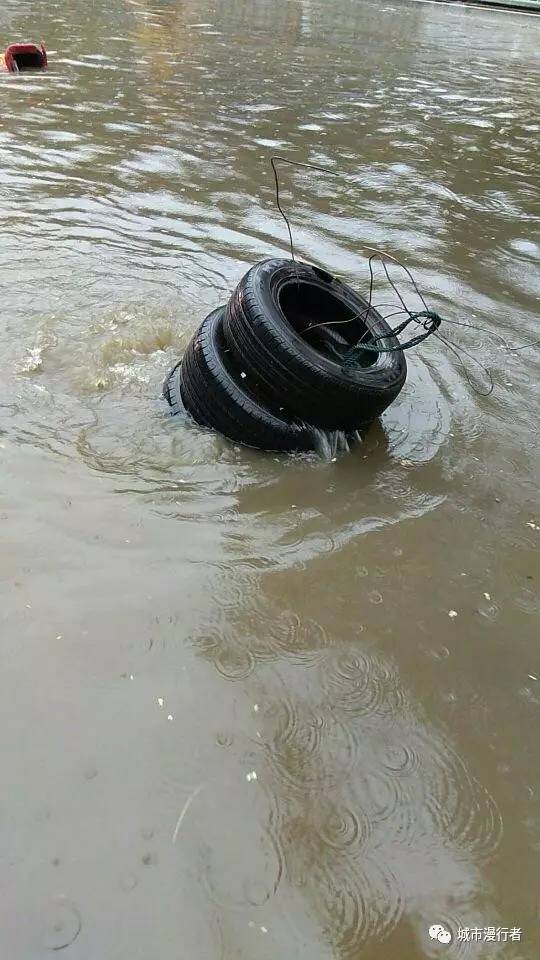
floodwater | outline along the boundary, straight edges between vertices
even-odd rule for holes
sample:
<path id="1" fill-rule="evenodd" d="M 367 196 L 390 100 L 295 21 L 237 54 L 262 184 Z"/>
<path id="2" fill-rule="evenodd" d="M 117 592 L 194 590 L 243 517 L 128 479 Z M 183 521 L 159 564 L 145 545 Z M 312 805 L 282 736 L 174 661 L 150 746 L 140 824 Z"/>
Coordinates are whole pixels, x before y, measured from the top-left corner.
<path id="1" fill-rule="evenodd" d="M 540 682 L 537 503 L 538 350 L 508 350 L 538 337 L 538 70 L 539 18 L 403 0 L 2 0 L 0 40 L 45 39 L 50 72 L 1 76 L 0 566 L 2 627 L 0 848 L 2 960 L 42 960 L 58 950 L 69 960 L 422 960 L 426 958 L 536 960 L 540 953 Z M 269 159 L 273 152 L 328 167 L 337 177 L 282 168 L 282 189 L 299 257 L 332 270 L 366 293 L 368 246 L 381 248 L 406 262 L 435 310 L 474 329 L 447 323 L 443 333 L 469 357 L 432 338 L 409 356 L 409 381 L 397 402 L 349 456 L 280 457 L 238 448 L 167 412 L 159 396 L 163 377 L 207 312 L 225 300 L 248 265 L 268 256 L 287 255 L 287 231 L 275 207 Z M 453 938 L 449 945 L 428 936 L 431 924 L 445 924 Z M 390 299 L 378 267 L 377 303 Z M 400 287 L 413 308 L 417 303 L 405 279 Z"/>

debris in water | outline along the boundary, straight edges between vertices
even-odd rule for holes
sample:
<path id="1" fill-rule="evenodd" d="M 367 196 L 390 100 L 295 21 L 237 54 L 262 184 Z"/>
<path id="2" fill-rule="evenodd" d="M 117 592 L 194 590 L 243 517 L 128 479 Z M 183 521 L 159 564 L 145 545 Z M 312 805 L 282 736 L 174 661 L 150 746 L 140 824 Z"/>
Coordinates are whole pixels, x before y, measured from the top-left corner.
<path id="1" fill-rule="evenodd" d="M 454 618 L 458 616 L 458 615 L 457 611 L 453 610 L 449 610 L 448 612 L 448 616 L 453 619 Z"/>
<path id="2" fill-rule="evenodd" d="M 246 776 L 246 780 L 249 782 L 253 780 L 257 780 L 257 775 L 256 771 L 250 771 Z"/>
<path id="3" fill-rule="evenodd" d="M 160 707 L 163 707 L 164 703 L 164 702 L 163 698 L 159 697 L 158 696 L 157 701 Z"/>
<path id="4" fill-rule="evenodd" d="M 29 70 L 45 70 L 47 67 L 47 55 L 43 42 L 39 45 L 32 43 L 15 43 L 9 45 L 3 54 L 0 54 L 0 70 L 7 72 L 19 73 Z"/>
<path id="5" fill-rule="evenodd" d="M 204 783 L 200 783 L 195 789 L 188 798 L 178 818 L 172 838 L 172 843 L 175 844 L 181 824 L 193 801 L 204 786 Z"/>

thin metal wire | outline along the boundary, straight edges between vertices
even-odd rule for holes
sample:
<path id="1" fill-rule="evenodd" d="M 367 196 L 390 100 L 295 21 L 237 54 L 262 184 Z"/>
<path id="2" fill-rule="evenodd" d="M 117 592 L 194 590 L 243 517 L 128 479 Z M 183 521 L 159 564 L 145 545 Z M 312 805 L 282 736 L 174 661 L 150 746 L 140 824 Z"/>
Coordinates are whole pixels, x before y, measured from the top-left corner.
<path id="1" fill-rule="evenodd" d="M 341 321 L 328 320 L 310 326 L 305 330 L 312 330 L 317 327 L 334 326 L 364 319 L 372 311 L 391 304 L 383 303 L 375 307 L 372 303 L 374 280 L 373 261 L 378 258 L 381 263 L 387 280 L 402 305 L 402 309 L 388 315 L 385 320 L 404 314 L 406 319 L 387 336 L 396 336 L 412 321 L 424 327 L 425 333 L 401 345 L 401 349 L 415 345 L 433 334 L 457 356 L 470 386 L 480 396 L 489 396 L 494 388 L 494 380 L 488 368 L 462 346 L 452 343 L 439 332 L 441 318 L 430 309 L 410 269 L 395 256 L 377 248 L 366 245 L 365 249 L 372 252 L 368 261 L 370 276 L 368 306 L 358 314 Z M 291 256 L 295 268 L 297 285 L 299 285 L 298 268 L 294 250 L 294 244 L 291 223 L 281 204 L 279 178 L 276 163 L 282 163 L 340 177 L 340 173 L 319 165 L 298 161 L 279 155 L 273 155 L 270 159 L 274 177 L 276 193 L 276 206 L 287 227 Z M 424 311 L 410 311 L 396 283 L 391 277 L 386 261 L 390 261 L 400 267 L 406 274 L 423 306 Z M 509 352 L 515 352 L 540 345 L 540 340 L 528 342 L 515 346 L 510 345 L 500 334 L 479 325 L 444 318 L 445 323 L 483 331 L 499 340 Z M 488 392 L 479 391 L 471 379 L 461 356 L 466 356 L 482 370 L 488 378 L 490 385 Z M 376 347 L 376 343 L 385 337 L 374 338 L 372 332 L 367 328 L 352 349 L 357 350 L 364 343 L 364 350 L 386 352 L 391 348 Z M 368 346 L 366 340 L 368 336 L 372 342 Z M 430 329 L 426 326 L 431 319 L 432 325 Z"/>
<path id="2" fill-rule="evenodd" d="M 466 378 L 471 388 L 477 395 L 485 397 L 489 396 L 494 391 L 494 380 L 490 370 L 469 352 L 462 347 L 457 348 L 456 345 L 450 342 L 437 331 L 435 334 L 436 338 L 446 345 L 457 357 L 464 372 Z M 461 354 L 465 355 L 485 373 L 489 381 L 490 385 L 488 391 L 482 391 L 478 389 L 471 379 L 462 358 Z"/>
<path id="3" fill-rule="evenodd" d="M 409 269 L 394 256 L 388 255 L 390 260 L 403 268 L 410 279 L 419 298 L 426 310 L 419 313 L 410 311 L 395 282 L 392 278 L 385 263 L 386 254 L 382 251 L 369 247 L 373 252 L 368 261 L 370 275 L 369 298 L 368 309 L 357 315 L 359 319 L 366 315 L 372 307 L 371 302 L 374 282 L 373 261 L 378 258 L 381 262 L 387 279 L 399 300 L 403 309 L 394 311 L 383 319 L 387 320 L 404 314 L 408 318 L 394 329 L 393 333 L 394 337 L 405 328 L 411 320 L 419 325 L 424 314 L 433 315 L 415 279 Z M 457 356 L 469 384 L 478 395 L 489 396 L 494 388 L 494 382 L 490 370 L 476 358 L 462 347 L 458 347 L 449 341 L 438 332 L 438 324 L 422 335 L 402 345 L 403 348 L 416 345 L 432 333 Z M 465 355 L 483 371 L 488 379 L 490 384 L 488 392 L 479 390 L 473 382 L 464 364 L 461 354 Z M 368 328 L 356 343 L 355 350 L 362 344 L 371 333 Z M 365 343 L 364 349 L 374 353 L 377 349 L 375 345 Z M 388 352 L 383 348 L 379 348 L 380 352 Z"/>
<path id="4" fill-rule="evenodd" d="M 382 259 L 384 258 L 392 261 L 402 268 L 409 278 L 415 290 L 425 309 L 429 309 L 427 304 L 422 294 L 414 277 L 408 267 L 397 258 L 394 256 L 371 246 L 365 246 L 365 250 L 370 250 L 373 254 L 377 255 Z M 393 287 L 394 286 L 391 281 L 389 281 Z"/>
<path id="5" fill-rule="evenodd" d="M 375 309 L 380 311 L 381 307 L 395 306 L 395 303 L 387 302 L 383 302 L 376 305 L 369 305 L 363 311 L 358 314 L 343 320 L 332 321 L 322 321 L 316 324 L 312 324 L 305 328 L 304 333 L 320 327 L 329 326 L 327 325 L 337 326 L 350 323 L 358 319 L 362 319 L 369 311 L 369 309 Z M 400 310 L 395 313 L 388 316 L 393 316 L 404 312 Z"/>
<path id="6" fill-rule="evenodd" d="M 540 340 L 535 341 L 527 342 L 521 345 L 517 346 L 512 346 L 507 344 L 507 347 L 510 352 L 516 352 L 529 347 L 540 346 Z"/>
<path id="7" fill-rule="evenodd" d="M 305 168 L 339 177 L 339 174 L 327 168 L 304 162 L 296 161 L 277 155 L 273 155 L 270 159 L 275 181 L 276 193 L 276 205 L 287 227 L 290 242 L 291 258 L 295 263 L 294 246 L 290 222 L 281 205 L 280 200 L 280 193 L 279 180 L 276 165 L 277 162 L 283 163 L 297 167 Z"/>

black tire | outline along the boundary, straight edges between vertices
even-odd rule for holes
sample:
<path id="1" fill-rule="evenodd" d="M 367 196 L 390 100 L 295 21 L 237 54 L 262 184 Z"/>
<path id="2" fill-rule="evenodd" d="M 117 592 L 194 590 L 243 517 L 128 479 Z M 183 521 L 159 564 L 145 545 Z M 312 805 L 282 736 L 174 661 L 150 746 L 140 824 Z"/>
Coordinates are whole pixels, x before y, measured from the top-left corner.
<path id="1" fill-rule="evenodd" d="M 396 397 L 405 383 L 407 370 L 404 353 L 383 317 L 352 289 L 323 270 L 290 260 L 273 259 L 257 264 L 241 280 L 232 296 L 224 317 L 224 332 L 228 344 L 274 409 L 277 404 L 284 405 L 290 415 L 324 428 L 353 430 L 366 426 L 379 416 Z M 365 364 L 344 369 L 338 342 L 345 340 L 346 350 L 368 332 L 374 337 L 382 337 L 381 347 L 398 347 L 395 352 L 365 353 Z M 314 337 L 322 322 L 328 325 L 327 342 L 316 342 Z"/>
<path id="2" fill-rule="evenodd" d="M 252 447 L 272 451 L 305 451 L 313 449 L 313 439 L 308 427 L 266 409 L 241 379 L 242 365 L 234 364 L 234 359 L 226 345 L 223 332 L 223 319 L 225 308 L 221 307 L 206 318 L 190 343 L 180 365 L 176 366 L 167 379 L 163 392 L 173 414 L 187 410 L 194 420 L 202 426 L 215 429 L 233 441 Z"/>
<path id="3" fill-rule="evenodd" d="M 179 360 L 175 365 L 169 372 L 166 377 L 163 384 L 162 389 L 162 396 L 171 406 L 172 404 L 170 393 L 170 382 L 172 379 L 174 374 L 183 361 Z"/>

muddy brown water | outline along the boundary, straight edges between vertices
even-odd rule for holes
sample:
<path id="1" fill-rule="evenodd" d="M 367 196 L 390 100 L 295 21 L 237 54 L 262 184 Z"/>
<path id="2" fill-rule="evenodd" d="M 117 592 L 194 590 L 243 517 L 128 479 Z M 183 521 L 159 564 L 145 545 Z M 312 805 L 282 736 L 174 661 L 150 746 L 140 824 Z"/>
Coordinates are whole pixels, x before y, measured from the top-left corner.
<path id="1" fill-rule="evenodd" d="M 538 282 L 538 20 L 533 17 L 429 3 L 332 0 L 177 0 L 4 0 L 0 13 L 1 43 L 29 37 L 47 42 L 49 73 L 1 77 L 0 544 L 2 670 L 0 679 L 2 784 L 0 796 L 1 958 L 41 960 L 58 950 L 74 960 L 302 960 L 421 960 L 438 957 L 536 960 L 540 954 L 540 800 L 537 504 L 538 351 L 502 347 L 534 339 Z M 269 157 L 272 151 L 327 166 L 341 178 L 283 170 L 283 196 L 292 218 L 298 256 L 340 274 L 364 293 L 367 289 L 366 246 L 378 246 L 405 260 L 438 312 L 490 332 L 447 326 L 447 335 L 490 367 L 495 390 L 484 398 L 485 378 L 434 339 L 410 356 L 407 388 L 361 446 L 335 459 L 266 456 L 233 446 L 181 419 L 169 420 L 159 395 L 162 378 L 204 315 L 225 299 L 250 263 L 287 252 L 287 235 L 274 205 Z M 449 946 L 428 937 L 432 923 L 446 924 L 454 939 Z M 482 941 L 460 941 L 458 928 L 480 928 Z M 504 944 L 504 928 L 522 931 Z"/>

